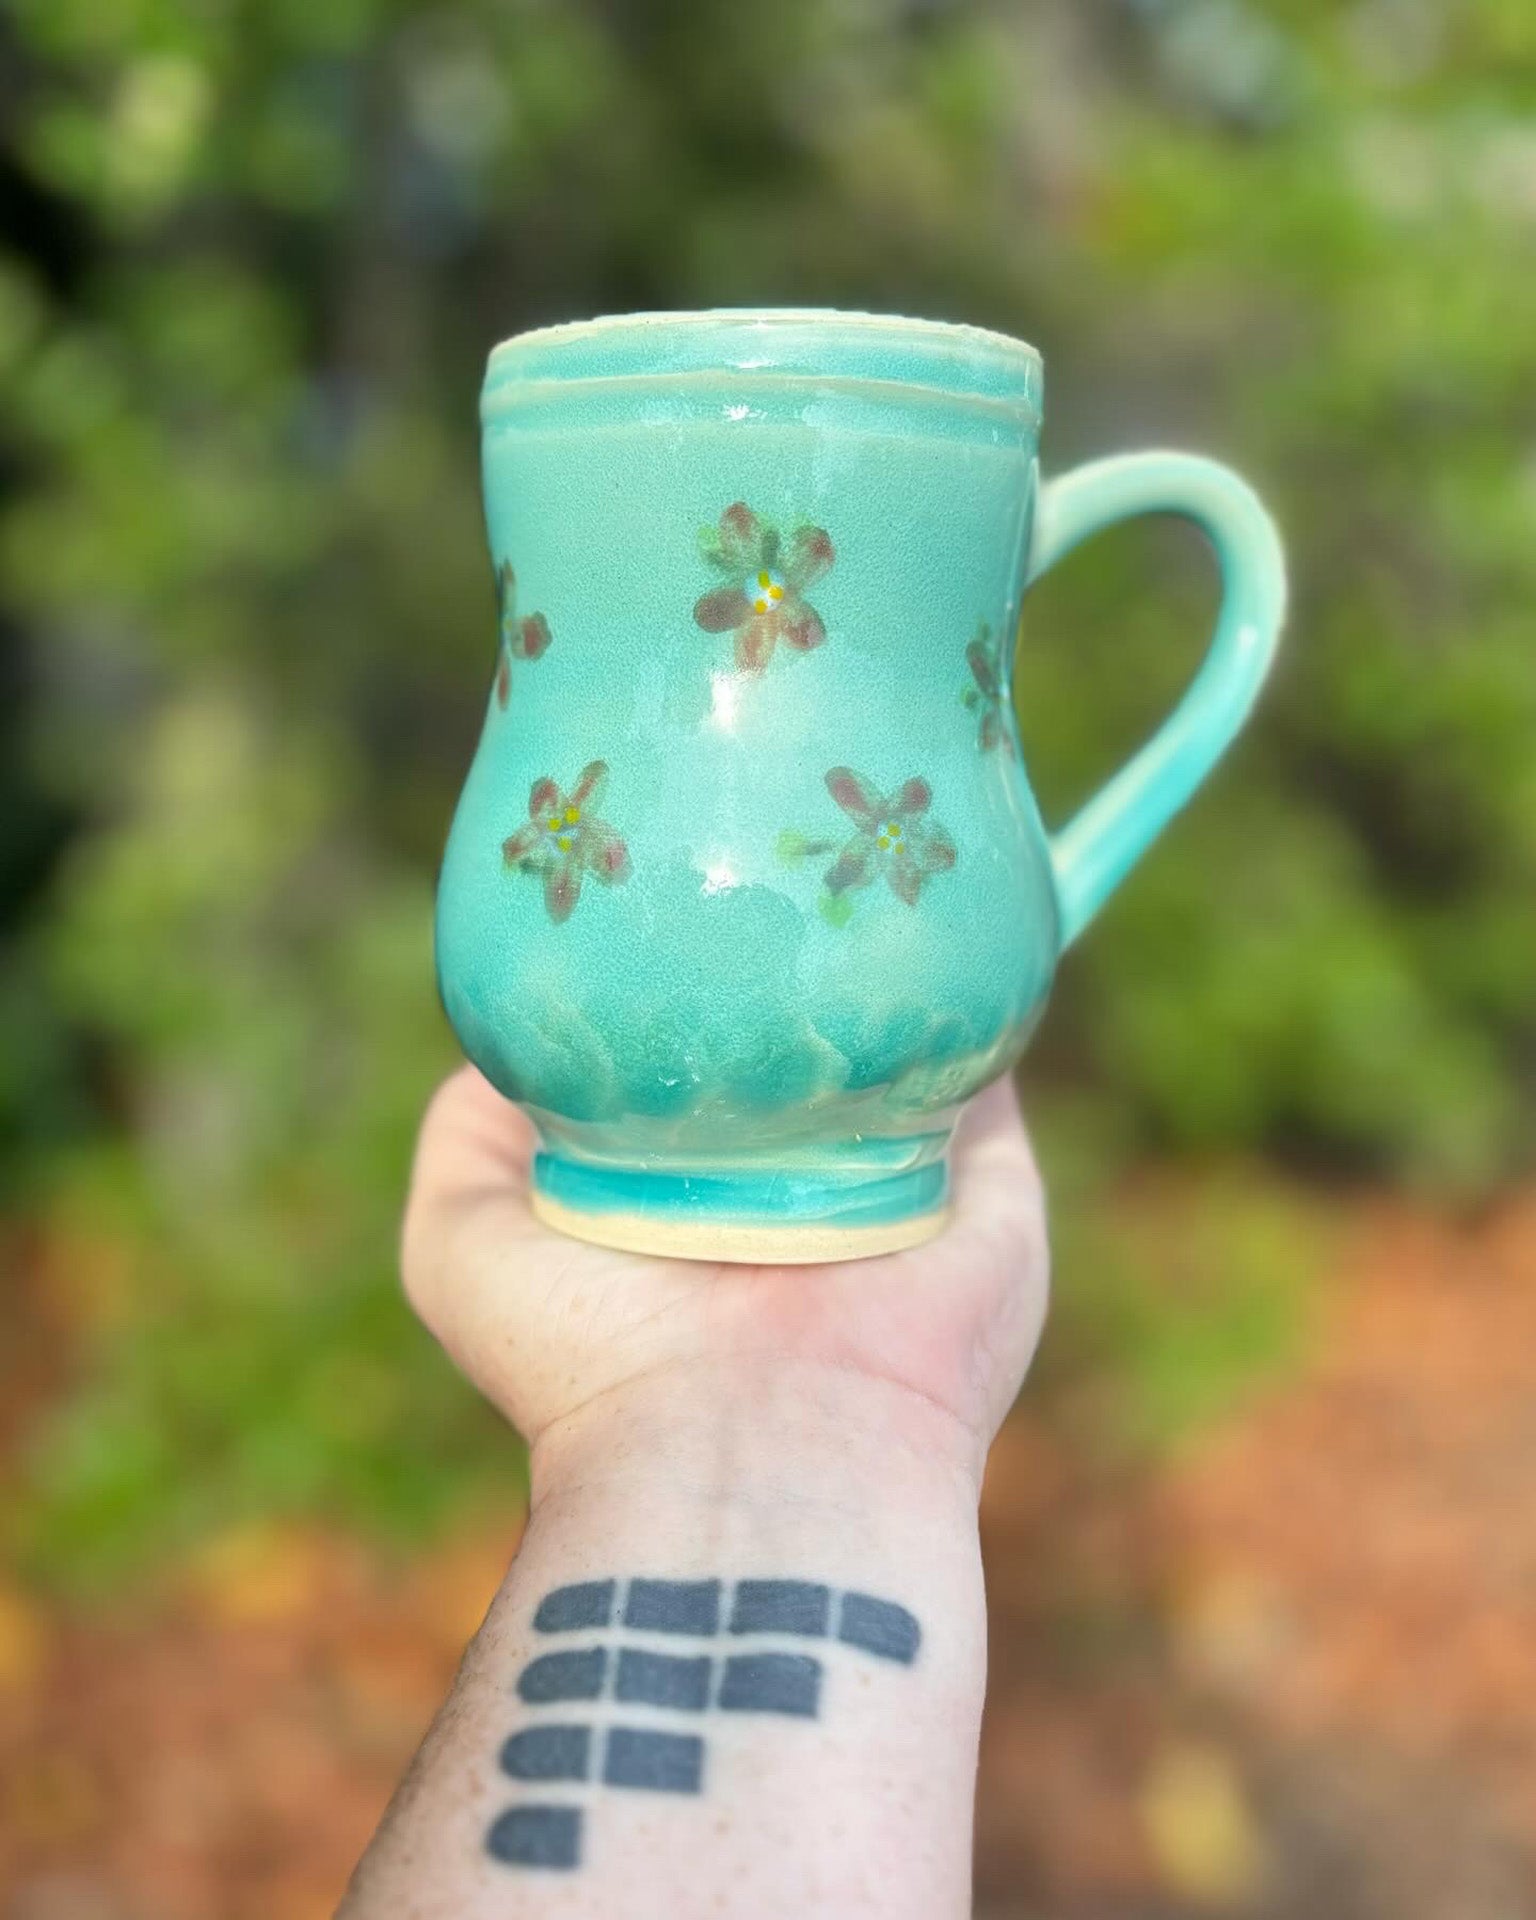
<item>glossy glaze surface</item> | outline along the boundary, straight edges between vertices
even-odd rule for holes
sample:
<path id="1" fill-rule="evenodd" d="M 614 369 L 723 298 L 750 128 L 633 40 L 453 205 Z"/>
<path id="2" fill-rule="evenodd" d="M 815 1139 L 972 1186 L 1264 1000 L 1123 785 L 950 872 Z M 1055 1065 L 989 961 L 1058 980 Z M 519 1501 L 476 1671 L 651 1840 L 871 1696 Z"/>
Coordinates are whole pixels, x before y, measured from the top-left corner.
<path id="1" fill-rule="evenodd" d="M 439 894 L 438 961 L 444 1003 L 468 1053 L 506 1094 L 530 1107 L 544 1136 L 540 1184 L 565 1207 L 743 1220 L 898 1219 L 942 1202 L 944 1154 L 956 1106 L 1019 1055 L 1043 1004 L 1064 932 L 1074 932 L 1210 764 L 1252 700 L 1279 622 L 1278 556 L 1266 572 L 1268 523 L 1241 485 L 1206 463 L 1158 455 L 1084 471 L 1058 509 L 1037 497 L 1041 364 L 1030 348 L 981 331 L 844 314 L 643 316 L 525 335 L 493 354 L 483 404 L 486 509 L 502 614 L 483 734 L 451 832 Z M 1171 746 L 1127 770 L 1098 822 L 1054 856 L 1027 783 L 1010 698 L 1011 646 L 1026 580 L 1095 524 L 1152 505 L 1196 513 L 1225 541 L 1229 594 L 1208 695 L 1170 723 Z"/>

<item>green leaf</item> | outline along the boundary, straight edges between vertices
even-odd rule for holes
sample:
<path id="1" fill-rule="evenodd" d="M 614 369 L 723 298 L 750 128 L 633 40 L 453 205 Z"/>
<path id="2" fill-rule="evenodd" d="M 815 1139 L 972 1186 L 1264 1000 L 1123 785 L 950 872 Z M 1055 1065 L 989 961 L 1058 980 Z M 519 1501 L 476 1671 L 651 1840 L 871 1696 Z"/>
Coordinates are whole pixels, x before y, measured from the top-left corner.
<path id="1" fill-rule="evenodd" d="M 838 929 L 845 927 L 853 916 L 853 903 L 847 894 L 823 893 L 818 903 L 818 911 L 828 925 Z"/>

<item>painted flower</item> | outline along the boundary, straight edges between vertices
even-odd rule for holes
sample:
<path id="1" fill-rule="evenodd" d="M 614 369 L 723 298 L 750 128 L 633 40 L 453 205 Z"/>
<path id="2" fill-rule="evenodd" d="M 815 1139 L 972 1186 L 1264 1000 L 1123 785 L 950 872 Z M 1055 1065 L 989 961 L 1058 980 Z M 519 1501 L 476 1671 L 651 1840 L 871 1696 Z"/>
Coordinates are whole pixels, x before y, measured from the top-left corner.
<path id="1" fill-rule="evenodd" d="M 802 524 L 783 538 L 778 529 L 764 524 L 744 502 L 727 507 L 716 527 L 706 528 L 700 534 L 700 548 L 707 562 L 728 577 L 729 583 L 700 597 L 694 608 L 694 619 L 707 633 L 734 633 L 736 666 L 743 672 L 762 672 L 780 640 L 800 652 L 821 646 L 827 634 L 821 617 L 804 597 L 805 591 L 828 572 L 836 560 L 832 540 L 822 528 Z"/>
<path id="2" fill-rule="evenodd" d="M 589 873 L 604 885 L 620 885 L 629 878 L 630 864 L 625 842 L 593 811 L 609 774 L 606 763 L 600 760 L 587 764 L 570 793 L 565 795 L 548 776 L 535 781 L 529 795 L 529 822 L 503 842 L 505 864 L 520 871 L 543 876 L 545 904 L 551 919 L 558 924 L 568 919 L 580 895 L 583 875 Z"/>
<path id="3" fill-rule="evenodd" d="M 853 837 L 844 843 L 824 877 L 833 922 L 846 917 L 846 895 L 883 877 L 897 896 L 908 905 L 916 905 L 925 880 L 956 865 L 956 848 L 943 828 L 925 818 L 931 802 L 931 788 L 922 778 L 909 778 L 892 798 L 880 797 L 852 770 L 839 766 L 825 776 L 830 795 L 859 828 Z M 794 858 L 809 857 L 832 851 L 833 843 L 785 835 L 780 843 L 781 856 Z"/>
<path id="4" fill-rule="evenodd" d="M 990 624 L 982 622 L 967 649 L 966 656 L 975 684 L 963 692 L 963 702 L 968 708 L 979 713 L 978 744 L 983 752 L 1001 748 L 1010 754 L 1014 752 L 1012 731 L 1004 689 L 1003 652 L 1001 645 L 994 641 Z"/>
<path id="5" fill-rule="evenodd" d="M 539 613 L 519 619 L 516 611 L 517 593 L 515 572 L 510 562 L 504 560 L 498 568 L 496 578 L 499 622 L 499 650 L 495 686 L 498 705 L 505 710 L 510 696 L 513 659 L 534 660 L 545 652 L 551 643 L 551 633 L 544 615 Z"/>

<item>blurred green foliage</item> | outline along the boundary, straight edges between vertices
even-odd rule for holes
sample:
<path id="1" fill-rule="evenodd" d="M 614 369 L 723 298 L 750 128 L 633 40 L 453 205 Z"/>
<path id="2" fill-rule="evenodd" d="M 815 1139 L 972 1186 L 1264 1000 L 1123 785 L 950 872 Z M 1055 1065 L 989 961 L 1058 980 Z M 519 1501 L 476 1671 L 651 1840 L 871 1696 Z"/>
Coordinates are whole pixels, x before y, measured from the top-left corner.
<path id="1" fill-rule="evenodd" d="M 1067 1337 L 1142 1367 L 1144 1427 L 1164 1431 L 1285 1339 L 1284 1274 L 1301 1242 L 1217 1188 L 1200 1244 L 1239 1289 L 1226 1333 L 1179 1345 L 1205 1318 L 1131 1311 L 1138 1257 L 1099 1213 L 1106 1181 L 1137 1154 L 1256 1156 L 1476 1192 L 1526 1162 L 1532 1148 L 1536 949 L 1536 17 L 1528 0 L 891 0 L 743 7 L 720 0 L 6 0 L 0 8 L 0 545 L 10 680 L 0 731 L 0 1179 L 80 1298 L 72 1392 L 35 1439 L 20 1543 L 43 1563 L 83 1578 L 272 1505 L 415 1525 L 516 1465 L 395 1301 L 392 1234 L 416 1111 L 452 1052 L 431 993 L 432 868 L 478 721 L 492 651 L 492 597 L 477 508 L 476 385 L 489 343 L 531 322 L 634 307 L 824 301 L 969 319 L 1029 335 L 1048 356 L 1051 464 L 1156 440 L 1203 446 L 1251 474 L 1283 520 L 1296 572 L 1290 650 L 1258 727 L 1073 958 L 1027 1074 L 1059 1189 Z M 1166 708 L 1202 645 L 1214 591 L 1198 542 L 1159 527 L 1102 540 L 1039 590 L 1025 623 L 1018 699 L 1036 785 L 1059 818 Z"/>

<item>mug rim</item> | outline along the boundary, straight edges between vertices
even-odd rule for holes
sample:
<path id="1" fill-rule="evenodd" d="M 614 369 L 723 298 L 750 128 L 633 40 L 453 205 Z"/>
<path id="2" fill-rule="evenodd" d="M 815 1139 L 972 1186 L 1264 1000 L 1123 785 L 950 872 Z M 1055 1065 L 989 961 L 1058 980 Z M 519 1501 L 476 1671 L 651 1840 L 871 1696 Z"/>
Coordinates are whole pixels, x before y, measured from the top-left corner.
<path id="1" fill-rule="evenodd" d="M 1023 339 L 968 323 L 817 307 L 719 308 L 610 314 L 530 328 L 500 341 L 489 354 L 483 394 L 485 401 L 512 383 L 564 383 L 593 380 L 647 380 L 726 373 L 760 378 L 861 380 L 933 389 L 957 399 L 1003 401 L 1038 411 L 1044 365 L 1039 351 Z"/>

